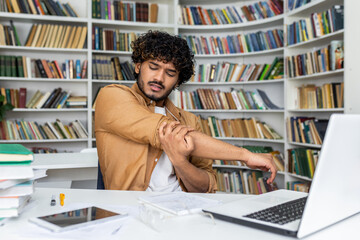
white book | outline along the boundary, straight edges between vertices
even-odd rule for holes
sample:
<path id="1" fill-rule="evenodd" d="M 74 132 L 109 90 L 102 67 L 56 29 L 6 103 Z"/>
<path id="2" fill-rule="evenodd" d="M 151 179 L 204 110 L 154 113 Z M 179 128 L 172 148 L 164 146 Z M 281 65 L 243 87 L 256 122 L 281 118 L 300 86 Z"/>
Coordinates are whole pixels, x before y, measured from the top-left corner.
<path id="1" fill-rule="evenodd" d="M 0 218 L 7 217 L 15 217 L 19 215 L 23 210 L 25 207 L 30 201 L 31 197 L 29 196 L 23 200 L 18 207 L 8 208 L 0 208 Z"/>
<path id="2" fill-rule="evenodd" d="M 0 179 L 7 179 L 5 180 L 14 179 L 24 179 L 28 178 L 29 179 L 33 177 L 34 177 L 34 173 L 33 168 L 29 165 L 5 165 L 1 165 L 0 169 Z"/>
<path id="3" fill-rule="evenodd" d="M 85 135 L 85 139 L 88 135 L 88 132 L 87 131 L 81 122 L 82 121 L 76 120 L 74 121 L 78 124 Z"/>
<path id="4" fill-rule="evenodd" d="M 4 179 L 0 180 L 0 190 L 8 188 L 16 185 L 30 180 L 34 180 L 42 178 L 47 176 L 46 173 L 46 169 L 33 169 L 34 177 L 30 178 L 11 179 Z"/>
<path id="5" fill-rule="evenodd" d="M 34 187 L 33 180 L 32 180 L 18 184 L 14 186 L 0 191 L 0 197 L 6 197 L 19 196 L 23 196 L 32 194 L 34 190 Z"/>
<path id="6" fill-rule="evenodd" d="M 39 109 L 42 107 L 45 102 L 49 97 L 51 93 L 50 92 L 46 92 L 41 99 L 34 108 Z"/>
<path id="7" fill-rule="evenodd" d="M 238 97 L 236 90 L 232 90 L 234 91 L 231 91 L 231 94 L 233 98 L 235 103 L 238 110 L 241 110 L 242 108 L 242 106 Z"/>
<path id="8" fill-rule="evenodd" d="M 57 139 L 61 139 L 63 138 L 56 130 L 52 124 L 53 123 L 48 122 L 44 123 L 46 124 L 55 136 Z"/>
<path id="9" fill-rule="evenodd" d="M 25 202 L 29 200 L 31 196 L 29 195 L 25 195 L 27 196 L 23 196 L 5 197 L 0 197 L 0 209 L 1 209 L 8 208 L 17 208 L 23 204 Z M 0 214 L 1 214 L 1 210 L 0 210 Z"/>
<path id="10" fill-rule="evenodd" d="M 148 196 L 140 197 L 139 201 L 169 213 L 176 215 L 186 215 L 192 213 L 197 213 L 202 212 L 202 209 L 207 207 L 214 206 L 220 204 L 219 201 L 197 196 L 193 194 L 184 192 L 172 192 L 170 193 L 166 193 Z"/>

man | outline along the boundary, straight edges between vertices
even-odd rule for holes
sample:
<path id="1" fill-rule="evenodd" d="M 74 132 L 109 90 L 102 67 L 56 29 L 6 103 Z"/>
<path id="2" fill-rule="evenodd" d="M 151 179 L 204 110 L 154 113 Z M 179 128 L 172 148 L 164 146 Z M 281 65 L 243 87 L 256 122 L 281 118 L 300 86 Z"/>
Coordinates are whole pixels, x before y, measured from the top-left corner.
<path id="1" fill-rule="evenodd" d="M 237 160 L 242 160 L 250 167 L 272 172 L 269 183 L 274 180 L 276 173 L 275 165 L 270 154 L 255 154 L 243 149 L 215 139 L 200 132 L 200 126 L 196 116 L 181 109 L 176 108 L 168 98 L 169 94 L 193 75 L 194 63 L 194 57 L 185 40 L 163 32 L 149 31 L 132 43 L 133 54 L 132 59 L 135 65 L 135 73 L 137 81 L 131 88 L 119 85 L 110 85 L 101 90 L 97 99 L 95 114 L 95 131 L 100 165 L 106 189 L 130 190 L 165 191 L 212 192 L 217 191 L 216 182 L 216 176 L 212 168 L 212 159 Z"/>

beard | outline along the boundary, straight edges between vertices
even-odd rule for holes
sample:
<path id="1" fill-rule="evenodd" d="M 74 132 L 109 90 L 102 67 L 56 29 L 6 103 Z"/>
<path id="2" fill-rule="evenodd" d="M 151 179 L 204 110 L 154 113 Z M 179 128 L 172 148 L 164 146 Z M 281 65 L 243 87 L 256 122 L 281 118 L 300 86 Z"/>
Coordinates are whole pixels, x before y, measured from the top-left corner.
<path id="1" fill-rule="evenodd" d="M 148 98 L 153 101 L 158 102 L 166 99 L 174 89 L 175 89 L 176 85 L 172 88 L 171 88 L 165 92 L 162 96 L 156 96 L 151 94 L 151 95 L 146 93 L 144 89 L 144 82 L 142 79 L 141 75 L 141 71 L 140 69 L 137 80 L 137 84 L 141 92 Z M 161 82 L 153 81 L 151 81 L 147 83 L 149 84 L 152 83 L 160 85 L 163 88 L 165 88 Z"/>

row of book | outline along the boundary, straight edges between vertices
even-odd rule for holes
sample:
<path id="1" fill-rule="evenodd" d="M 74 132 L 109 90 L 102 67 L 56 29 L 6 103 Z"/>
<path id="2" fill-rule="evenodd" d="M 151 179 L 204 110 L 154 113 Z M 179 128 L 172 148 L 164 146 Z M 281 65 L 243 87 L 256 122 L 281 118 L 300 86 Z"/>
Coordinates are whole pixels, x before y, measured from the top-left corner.
<path id="1" fill-rule="evenodd" d="M 254 153 L 268 153 L 272 155 L 273 157 L 274 162 L 278 171 L 284 171 L 285 167 L 284 159 L 284 155 L 282 153 L 278 151 L 274 151 L 272 147 L 268 146 L 259 146 L 243 145 L 245 146 L 240 146 Z M 214 160 L 214 165 L 218 165 L 227 166 L 225 165 L 232 166 L 246 166 L 245 164 L 240 161 L 234 161 L 218 160 Z"/>
<path id="2" fill-rule="evenodd" d="M 33 187 L 34 180 L 46 176 L 46 170 L 33 169 L 31 165 L 34 158 L 33 153 L 23 146 L 19 144 L 0 144 L 0 223 L 3 218 L 16 217 L 20 215 L 29 203 L 31 200 L 31 195 L 34 190 L 34 185 Z"/>
<path id="3" fill-rule="evenodd" d="M 58 109 L 63 108 L 87 108 L 87 96 L 72 96 L 70 91 L 66 91 L 59 87 L 50 92 L 50 91 L 43 93 L 39 90 L 34 93 L 25 104 L 25 108 L 41 109 L 42 108 L 54 108 Z M 19 93 L 24 89 L 25 94 L 26 96 L 26 88 L 22 88 L 21 87 Z M 22 109 L 22 104 L 18 107 Z M 16 105 L 13 106 L 17 107 Z"/>
<path id="4" fill-rule="evenodd" d="M 97 50 L 105 50 L 124 51 L 128 51 L 126 52 L 132 51 L 131 44 L 136 39 L 139 34 L 132 32 L 128 33 L 126 32 L 122 32 L 121 33 L 119 29 L 111 29 L 94 26 L 92 30 L 92 49 Z"/>
<path id="5" fill-rule="evenodd" d="M 208 37 L 200 36 L 182 36 L 187 42 L 189 46 L 194 54 L 201 54 L 206 55 L 213 54 L 227 54 L 242 53 L 262 51 L 283 47 L 283 31 L 279 29 L 275 29 L 273 30 L 269 30 L 265 32 L 261 31 L 254 33 L 245 34 L 229 35 L 225 37 L 214 36 Z"/>
<path id="6" fill-rule="evenodd" d="M 6 25 L 0 24 L 0 45 L 6 46 L 4 45 L 13 46 L 21 46 L 21 44 L 15 25 L 14 25 L 12 20 L 10 20 L 10 25 Z"/>
<path id="7" fill-rule="evenodd" d="M 297 148 L 295 149 L 288 149 L 288 159 L 289 157 L 288 166 L 288 172 L 303 176 L 310 177 L 308 178 L 313 178 L 316 166 L 318 162 L 320 151 L 318 150 L 302 148 Z"/>
<path id="8" fill-rule="evenodd" d="M 217 177 L 217 181 L 218 191 L 230 193 L 255 194 L 257 195 L 279 189 L 278 188 L 275 182 L 271 185 L 267 184 L 267 178 L 263 176 L 262 172 L 258 171 L 242 170 L 237 171 L 233 171 L 221 170 L 217 169 L 216 171 Z"/>
<path id="9" fill-rule="evenodd" d="M 43 154 L 54 153 L 58 153 L 58 150 L 54 148 L 44 147 L 32 147 L 31 150 L 34 154 Z"/>
<path id="10" fill-rule="evenodd" d="M 135 80 L 134 73 L 134 66 L 128 61 L 122 62 L 121 64 L 119 57 L 95 56 L 97 55 L 93 56 L 92 69 L 93 67 L 92 75 L 93 73 L 93 79 L 110 80 Z"/>
<path id="11" fill-rule="evenodd" d="M 25 46 L 28 47 L 56 48 L 64 48 L 81 49 L 86 48 L 87 44 L 87 26 L 73 26 L 69 25 L 49 24 L 33 24 L 25 42 Z"/>
<path id="12" fill-rule="evenodd" d="M 287 41 L 288 45 L 290 45 L 310 40 L 331 33 L 335 32 L 344 28 L 344 5 L 334 5 L 333 7 L 325 11 L 317 13 L 312 13 L 310 17 L 296 21 L 291 24 L 287 25 Z"/>
<path id="13" fill-rule="evenodd" d="M 282 109 L 271 101 L 265 92 L 259 89 L 255 89 L 254 91 L 246 91 L 242 89 L 238 90 L 231 90 L 231 92 L 223 92 L 219 90 L 209 89 L 198 89 L 192 92 L 180 91 L 174 91 L 174 103 L 177 107 L 188 110 L 201 109 L 235 109 L 239 110 L 256 109 L 266 110 L 267 109 Z"/>
<path id="14" fill-rule="evenodd" d="M 295 191 L 304 192 L 308 193 L 310 188 L 310 184 L 309 182 L 295 181 L 288 181 L 290 182 L 286 182 L 286 189 L 289 190 Z"/>
<path id="15" fill-rule="evenodd" d="M 67 125 L 65 125 L 58 119 L 54 122 L 47 122 L 42 125 L 37 123 L 36 121 L 12 120 L 4 120 L 0 122 L 0 134 L 2 140 L 34 140 L 57 139 L 83 139 L 88 137 L 88 133 L 84 126 L 79 120 L 75 120 L 71 122 Z"/>
<path id="16" fill-rule="evenodd" d="M 293 56 L 286 57 L 287 64 L 288 68 L 288 73 L 289 77 L 294 77 L 303 76 L 340 69 L 344 67 L 344 45 L 343 41 L 339 40 L 335 40 L 330 42 L 329 46 L 314 51 L 301 54 Z"/>
<path id="17" fill-rule="evenodd" d="M 111 20 L 129 21 L 140 22 L 148 22 L 155 23 L 157 22 L 159 5 L 155 3 L 135 2 L 125 2 L 117 0 L 112 1 L 106 0 L 92 0 L 92 18 Z"/>
<path id="18" fill-rule="evenodd" d="M 240 23 L 264 19 L 278 15 L 283 13 L 283 2 L 279 0 L 270 0 L 266 1 L 258 2 L 248 5 L 240 6 L 228 6 L 224 8 L 208 9 L 203 8 L 200 6 L 179 6 L 179 16 L 181 16 L 181 24 L 188 25 L 208 25 L 229 24 Z"/>
<path id="19" fill-rule="evenodd" d="M 311 2 L 311 0 L 288 0 L 288 8 L 290 11 L 300 7 L 307 4 Z"/>
<path id="20" fill-rule="evenodd" d="M 40 15 L 68 16 L 73 17 L 78 17 L 78 15 L 74 8 L 68 3 L 60 3 L 59 1 L 49 0 L 0 0 L 0 11 L 5 12 L 16 13 L 20 13 Z"/>
<path id="21" fill-rule="evenodd" d="M 33 59 L 29 57 L 23 56 L 14 56 L 0 55 L 0 76 L 5 77 L 13 77 L 36 78 L 46 78 L 69 79 L 83 79 L 87 78 L 87 69 L 88 61 L 84 60 L 82 64 L 79 59 L 74 60 L 70 59 L 60 64 L 57 60 Z"/>
<path id="22" fill-rule="evenodd" d="M 189 81 L 196 82 L 240 82 L 257 81 L 273 79 L 279 79 L 283 78 L 284 72 L 284 62 L 282 58 L 278 58 L 276 57 L 271 64 L 242 64 L 227 62 L 217 62 L 217 64 L 213 64 L 209 63 L 199 65 L 195 76 Z"/>
<path id="23" fill-rule="evenodd" d="M 328 83 L 321 86 L 317 86 L 312 84 L 303 85 L 297 88 L 297 96 L 295 102 L 297 109 L 313 109 L 336 108 L 340 108 L 344 107 L 344 82 L 338 82 L 336 83 Z"/>
<path id="24" fill-rule="evenodd" d="M 230 137 L 245 138 L 268 139 L 283 139 L 274 129 L 264 122 L 258 120 L 253 117 L 247 119 L 243 118 L 231 119 L 218 119 L 213 116 L 211 116 L 206 119 L 199 118 L 202 130 L 202 132 L 210 136 L 215 137 Z"/>
<path id="25" fill-rule="evenodd" d="M 286 124 L 287 126 L 288 139 L 290 142 L 294 142 L 321 145 L 323 141 L 328 123 L 329 119 L 317 119 L 313 117 L 308 117 L 294 116 L 287 118 Z"/>

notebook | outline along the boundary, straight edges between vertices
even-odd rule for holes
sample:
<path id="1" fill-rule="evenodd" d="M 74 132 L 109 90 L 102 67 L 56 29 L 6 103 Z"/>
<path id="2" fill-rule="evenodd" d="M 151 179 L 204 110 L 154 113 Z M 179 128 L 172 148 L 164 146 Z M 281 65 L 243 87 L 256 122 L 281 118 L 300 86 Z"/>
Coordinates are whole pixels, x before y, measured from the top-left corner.
<path id="1" fill-rule="evenodd" d="M 280 190 L 246 198 L 242 200 L 234 201 L 221 205 L 202 209 L 206 212 L 210 213 L 216 218 L 256 228 L 281 234 L 301 238 L 340 221 L 357 213 L 360 212 L 360 191 L 357 178 L 360 168 L 360 115 L 333 114 L 330 118 L 312 183 L 309 194 L 286 190 Z M 282 213 L 286 213 L 284 217 Z"/>

